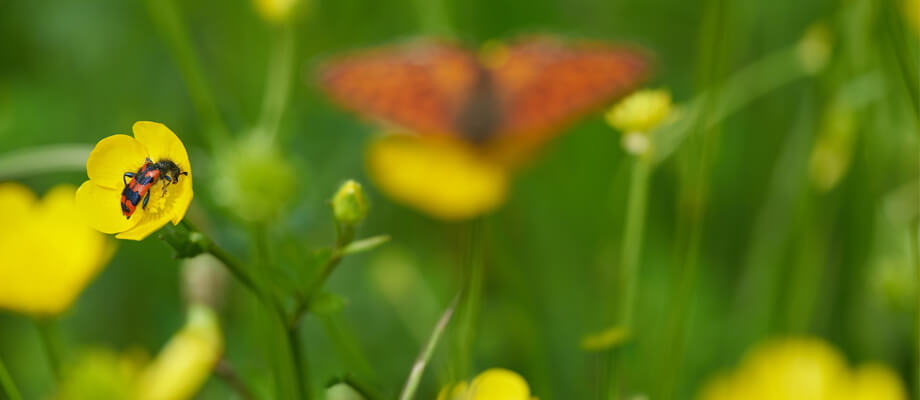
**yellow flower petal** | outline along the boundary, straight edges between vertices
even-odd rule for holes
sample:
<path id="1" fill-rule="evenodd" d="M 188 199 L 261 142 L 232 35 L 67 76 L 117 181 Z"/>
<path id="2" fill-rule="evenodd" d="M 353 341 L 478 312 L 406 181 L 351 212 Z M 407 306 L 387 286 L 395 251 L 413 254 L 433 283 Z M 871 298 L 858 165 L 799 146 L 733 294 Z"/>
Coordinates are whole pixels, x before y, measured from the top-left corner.
<path id="1" fill-rule="evenodd" d="M 121 239 L 138 240 L 142 240 L 157 230 L 170 221 L 172 214 L 166 213 L 159 213 L 154 216 L 146 218 L 139 218 L 139 222 L 132 228 L 117 234 L 116 238 Z M 142 216 L 137 213 L 144 213 L 139 207 L 132 219 Z"/>
<path id="2" fill-rule="evenodd" d="M 125 231 L 136 225 L 139 220 L 140 207 L 131 219 L 127 219 L 122 213 L 120 202 L 121 191 L 96 185 L 94 180 L 84 182 L 76 192 L 76 203 L 81 215 L 90 226 L 102 232 L 111 234 Z"/>
<path id="3" fill-rule="evenodd" d="M 460 220 L 474 217 L 489 212 L 504 203 L 509 183 L 509 173 L 505 168 L 482 157 L 467 146 L 459 142 L 421 139 L 403 135 L 393 135 L 382 138 L 371 145 L 366 159 L 370 175 L 382 191 L 397 201 L 414 207 L 432 216 L 447 220 Z"/>
<path id="4" fill-rule="evenodd" d="M 187 177 L 183 177 L 184 180 L 187 179 L 186 183 L 180 181 L 180 185 L 183 185 L 183 191 L 176 193 L 176 197 L 175 202 L 171 209 L 173 209 L 171 222 L 176 225 L 183 219 L 188 209 L 193 198 L 193 188 L 191 180 L 191 174 Z"/>
<path id="5" fill-rule="evenodd" d="M 133 126 L 133 130 L 135 139 L 145 146 L 150 157 L 155 162 L 167 159 L 172 161 L 177 164 L 182 171 L 189 172 L 189 179 L 191 174 L 191 169 L 187 153 L 184 145 L 178 137 L 167 127 L 160 123 L 145 121 L 138 121 Z"/>
<path id="6" fill-rule="evenodd" d="M 30 189 L 23 185 L 16 183 L 0 183 L 0 215 L 0 226 L 9 227 L 22 222 L 26 220 L 33 205 L 37 200 L 35 195 Z"/>
<path id="7" fill-rule="evenodd" d="M 885 365 L 877 364 L 869 364 L 858 367 L 854 372 L 849 385 L 843 385 L 844 390 L 841 390 L 839 398 L 849 400 L 907 400 L 907 395 L 906 390 L 897 374 Z"/>
<path id="8" fill-rule="evenodd" d="M 186 324 L 166 345 L 151 364 L 147 367 L 141 376 L 137 390 L 137 400 L 180 400 L 192 398 L 206 381 L 222 352 L 223 341 L 216 313 L 203 305 L 195 305 L 190 308 Z"/>
<path id="9" fill-rule="evenodd" d="M 0 253 L 4 258 L 0 266 L 0 306 L 33 315 L 52 315 L 59 314 L 70 306 L 89 281 L 107 262 L 112 252 L 104 236 L 89 227 L 81 217 L 75 202 L 75 191 L 72 186 L 63 185 L 51 189 L 42 200 L 21 211 L 25 219 L 18 226 L 0 225 Z"/>
<path id="10" fill-rule="evenodd" d="M 470 400 L 530 400 L 530 390 L 526 381 L 518 374 L 509 370 L 498 368 L 493 368 L 483 372 L 472 381 L 469 391 Z"/>
<path id="11" fill-rule="evenodd" d="M 130 136 L 118 134 L 107 137 L 99 141 L 91 153 L 87 162 L 87 172 L 89 179 L 97 185 L 119 190 L 124 188 L 123 174 L 127 172 L 136 172 L 144 163 L 148 153 L 144 145 Z"/>

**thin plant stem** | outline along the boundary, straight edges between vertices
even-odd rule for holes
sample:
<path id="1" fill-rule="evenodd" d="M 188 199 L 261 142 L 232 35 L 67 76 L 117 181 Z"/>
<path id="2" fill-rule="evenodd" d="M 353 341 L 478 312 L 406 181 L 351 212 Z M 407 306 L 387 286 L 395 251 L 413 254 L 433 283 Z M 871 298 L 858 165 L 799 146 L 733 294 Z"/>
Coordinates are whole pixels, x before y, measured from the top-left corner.
<path id="1" fill-rule="evenodd" d="M 635 301 L 638 291 L 638 276 L 650 176 L 652 167 L 650 158 L 645 155 L 634 157 L 630 179 L 622 246 L 618 278 L 621 294 L 617 300 L 616 315 L 618 327 L 625 330 L 630 338 L 635 337 L 634 316 Z M 610 354 L 608 360 L 609 369 L 606 374 L 606 398 L 618 399 L 620 394 L 619 385 L 622 371 L 621 367 L 623 354 L 622 349 L 616 347 L 609 350 Z"/>
<path id="2" fill-rule="evenodd" d="M 22 397 L 2 359 L 0 357 L 0 387 L 3 391 L 2 393 L 10 400 L 22 400 Z"/>
<path id="3" fill-rule="evenodd" d="M 219 378 L 226 383 L 226 385 L 239 395 L 240 398 L 244 400 L 254 400 L 255 398 L 251 389 L 246 384 L 226 358 L 221 358 L 214 369 L 214 374 Z"/>
<path id="4" fill-rule="evenodd" d="M 403 389 L 398 400 L 411 400 L 414 396 L 420 383 L 425 367 L 432 356 L 437 345 L 446 328 L 449 323 L 460 296 L 458 293 L 451 302 L 440 318 L 425 345 L 413 365 Z"/>
<path id="5" fill-rule="evenodd" d="M 60 383 L 61 375 L 60 348 L 58 344 L 56 328 L 56 321 L 52 319 L 34 319 L 34 321 L 48 364 L 50 370 L 56 382 Z"/>
<path id="6" fill-rule="evenodd" d="M 471 355 L 476 332 L 476 327 L 482 295 L 484 275 L 483 248 L 483 220 L 479 218 L 469 223 L 469 237 L 464 262 L 464 268 L 468 274 L 465 284 L 465 288 L 460 313 L 460 320 L 457 328 L 457 353 L 454 357 L 457 363 L 457 372 L 462 376 L 467 374 L 471 366 Z"/>
<path id="7" fill-rule="evenodd" d="M 288 22 L 278 27 L 277 38 L 269 63 L 260 119 L 258 133 L 267 138 L 269 142 L 273 142 L 277 136 L 281 119 L 289 99 L 295 59 L 295 27 Z"/>
<path id="8" fill-rule="evenodd" d="M 227 128 L 222 118 L 217 104 L 203 72 L 194 47 L 191 42 L 188 32 L 182 20 L 181 12 L 173 0 L 148 0 L 148 5 L 154 22 L 167 43 L 171 52 L 181 71 L 194 106 L 207 128 L 205 131 L 213 147 L 229 137 Z"/>
<path id="9" fill-rule="evenodd" d="M 638 273 L 644 227 L 651 168 L 650 160 L 645 157 L 635 157 L 629 187 L 629 195 L 626 212 L 626 222 L 624 228 L 621 258 L 621 270 L 620 277 L 623 284 L 623 297 L 620 303 L 619 325 L 627 330 L 629 336 L 634 336 L 634 321 L 635 301 L 638 290 Z"/>
<path id="10" fill-rule="evenodd" d="M 27 148 L 3 154 L 0 158 L 0 181 L 11 180 L 24 177 L 53 172 L 66 171 L 80 171 L 85 170 L 88 157 L 94 146 L 87 144 L 54 144 Z"/>
<path id="11" fill-rule="evenodd" d="M 298 326 L 293 327 L 285 330 L 289 347 L 291 351 L 292 364 L 294 368 L 295 377 L 295 387 L 297 395 L 297 399 L 302 399 L 307 400 L 311 398 L 311 388 L 307 361 L 305 352 L 300 339 L 300 330 Z"/>
<path id="12" fill-rule="evenodd" d="M 295 306 L 294 311 L 288 320 L 287 324 L 289 329 L 294 328 L 298 324 L 304 313 L 308 312 L 310 305 L 331 275 L 334 270 L 339 264 L 343 257 L 342 246 L 337 246 L 330 257 L 324 265 L 320 273 L 320 276 L 313 281 L 308 289 L 303 296 L 299 297 Z"/>

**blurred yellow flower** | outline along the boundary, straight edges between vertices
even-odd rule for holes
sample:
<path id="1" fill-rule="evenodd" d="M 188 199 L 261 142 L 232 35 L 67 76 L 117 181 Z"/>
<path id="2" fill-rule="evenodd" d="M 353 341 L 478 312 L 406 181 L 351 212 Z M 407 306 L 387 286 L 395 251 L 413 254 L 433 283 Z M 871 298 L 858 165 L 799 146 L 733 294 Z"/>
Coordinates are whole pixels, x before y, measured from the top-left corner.
<path id="1" fill-rule="evenodd" d="M 193 197 L 191 168 L 185 147 L 176 135 L 163 124 L 141 120 L 133 125 L 134 137 L 118 134 L 102 139 L 92 151 L 87 162 L 87 172 L 89 179 L 77 190 L 76 201 L 79 208 L 91 226 L 105 233 L 118 233 L 115 237 L 123 239 L 142 240 L 171 220 L 174 225 L 182 220 Z M 122 191 L 125 186 L 125 173 L 135 173 L 142 167 L 147 159 L 157 162 L 169 160 L 176 164 L 182 172 L 187 172 L 188 176 L 183 176 L 174 183 L 164 187 L 167 183 L 166 179 L 159 179 L 149 190 L 149 201 L 144 208 L 139 203 L 133 215 L 126 219 L 120 205 Z"/>
<path id="2" fill-rule="evenodd" d="M 664 89 L 654 90 L 645 89 L 637 91 L 618 102 L 605 114 L 605 118 L 609 125 L 619 130 L 625 134 L 636 132 L 646 133 L 650 131 L 663 121 L 670 113 L 672 108 L 670 92 Z"/>
<path id="3" fill-rule="evenodd" d="M 830 28 L 824 23 L 819 22 L 811 25 L 806 31 L 803 36 L 796 45 L 796 55 L 805 71 L 813 75 L 819 73 L 826 67 L 832 52 L 832 41 L 833 37 Z"/>
<path id="4" fill-rule="evenodd" d="M 192 398 L 207 379 L 222 354 L 223 348 L 223 340 L 216 313 L 206 306 L 193 304 L 189 309 L 186 325 L 169 341 L 156 358 L 140 375 L 136 391 L 138 400 L 178 400 Z"/>
<path id="5" fill-rule="evenodd" d="M 367 154 L 367 165 L 371 178 L 384 193 L 397 201 L 444 220 L 460 220 L 472 218 L 492 211 L 503 203 L 508 191 L 510 171 L 504 166 L 487 158 L 468 144 L 452 139 L 422 139 L 406 135 L 388 135 L 371 144 Z"/>
<path id="6" fill-rule="evenodd" d="M 903 4 L 903 8 L 905 15 L 909 22 L 911 24 L 915 31 L 914 33 L 920 36 L 920 0 L 902 0 Z"/>
<path id="7" fill-rule="evenodd" d="M 82 351 L 74 364 L 65 367 L 62 379 L 54 397 L 58 400 L 85 400 L 90 393 L 93 399 L 106 400 L 118 400 L 131 399 L 134 393 L 134 386 L 146 360 L 145 354 L 138 351 L 131 351 L 121 355 L 109 349 L 103 348 L 92 348 Z"/>
<path id="8" fill-rule="evenodd" d="M 300 0 L 256 0 L 254 1 L 256 9 L 259 13 L 266 21 L 274 23 L 283 22 L 290 18 L 292 12 L 298 4 Z"/>
<path id="9" fill-rule="evenodd" d="M 530 388 L 525 380 L 518 374 L 509 370 L 498 368 L 492 368 L 481 373 L 469 384 L 462 382 L 442 388 L 436 400 L 531 400 Z"/>
<path id="10" fill-rule="evenodd" d="M 223 351 L 223 340 L 215 311 L 206 306 L 192 304 L 189 309 L 186 325 L 174 335 L 154 360 L 149 362 L 144 352 L 133 350 L 121 355 L 107 349 L 90 349 L 81 354 L 76 363 L 65 368 L 63 378 L 54 398 L 60 400 L 104 399 L 119 400 L 178 400 L 191 399 L 204 384 Z"/>
<path id="11" fill-rule="evenodd" d="M 0 188 L 0 245 L 0 307 L 33 315 L 56 315 L 66 310 L 90 281 L 108 261 L 112 254 L 114 247 L 105 237 L 88 226 L 81 216 L 82 210 L 75 205 L 74 199 L 75 187 L 67 185 L 53 187 L 40 201 L 27 187 L 14 183 L 1 183 Z"/>
<path id="12" fill-rule="evenodd" d="M 792 338 L 772 342 L 759 346 L 746 356 L 735 371 L 715 377 L 706 384 L 697 397 L 701 400 L 859 400 L 865 399 L 882 400 L 905 400 L 906 395 L 896 375 L 884 366 L 872 365 L 851 372 L 841 354 L 822 340 L 814 338 Z"/>

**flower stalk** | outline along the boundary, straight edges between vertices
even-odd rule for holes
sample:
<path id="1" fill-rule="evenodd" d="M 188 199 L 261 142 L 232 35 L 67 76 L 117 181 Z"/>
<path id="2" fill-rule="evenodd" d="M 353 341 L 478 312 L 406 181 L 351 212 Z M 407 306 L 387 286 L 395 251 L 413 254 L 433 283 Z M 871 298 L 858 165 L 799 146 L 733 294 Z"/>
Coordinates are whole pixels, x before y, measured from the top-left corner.
<path id="1" fill-rule="evenodd" d="M 2 389 L 2 393 L 10 400 L 22 400 L 22 397 L 20 393 L 2 359 L 0 359 L 0 389 Z"/>
<path id="2" fill-rule="evenodd" d="M 40 341 L 44 351 L 49 368 L 56 382 L 60 382 L 62 377 L 61 370 L 61 355 L 60 348 L 57 336 L 56 321 L 50 317 L 45 319 L 33 319 L 38 332 Z"/>

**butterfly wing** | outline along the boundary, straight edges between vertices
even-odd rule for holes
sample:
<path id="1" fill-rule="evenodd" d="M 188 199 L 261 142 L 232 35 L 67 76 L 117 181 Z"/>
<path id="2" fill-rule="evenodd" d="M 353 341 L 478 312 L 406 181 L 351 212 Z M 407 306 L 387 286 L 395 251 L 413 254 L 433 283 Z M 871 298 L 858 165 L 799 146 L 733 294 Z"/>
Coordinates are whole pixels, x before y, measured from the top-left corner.
<path id="1" fill-rule="evenodd" d="M 502 110 L 502 119 L 498 131 L 504 136 L 498 139 L 519 141 L 522 137 L 534 142 L 540 142 L 584 114 L 604 106 L 633 89 L 648 75 L 649 62 L 645 54 L 638 50 L 592 42 L 568 43 L 549 37 L 537 37 L 524 40 L 510 47 L 502 58 L 492 66 L 493 80 Z"/>
<path id="2" fill-rule="evenodd" d="M 381 122 L 397 125 L 417 133 L 430 135 L 445 134 L 456 134 L 456 115 L 467 98 L 480 70 L 475 57 L 466 50 L 444 42 L 424 41 L 415 41 L 406 44 L 396 45 L 361 51 L 329 62 L 319 69 L 319 84 L 334 100 L 346 108 Z"/>

